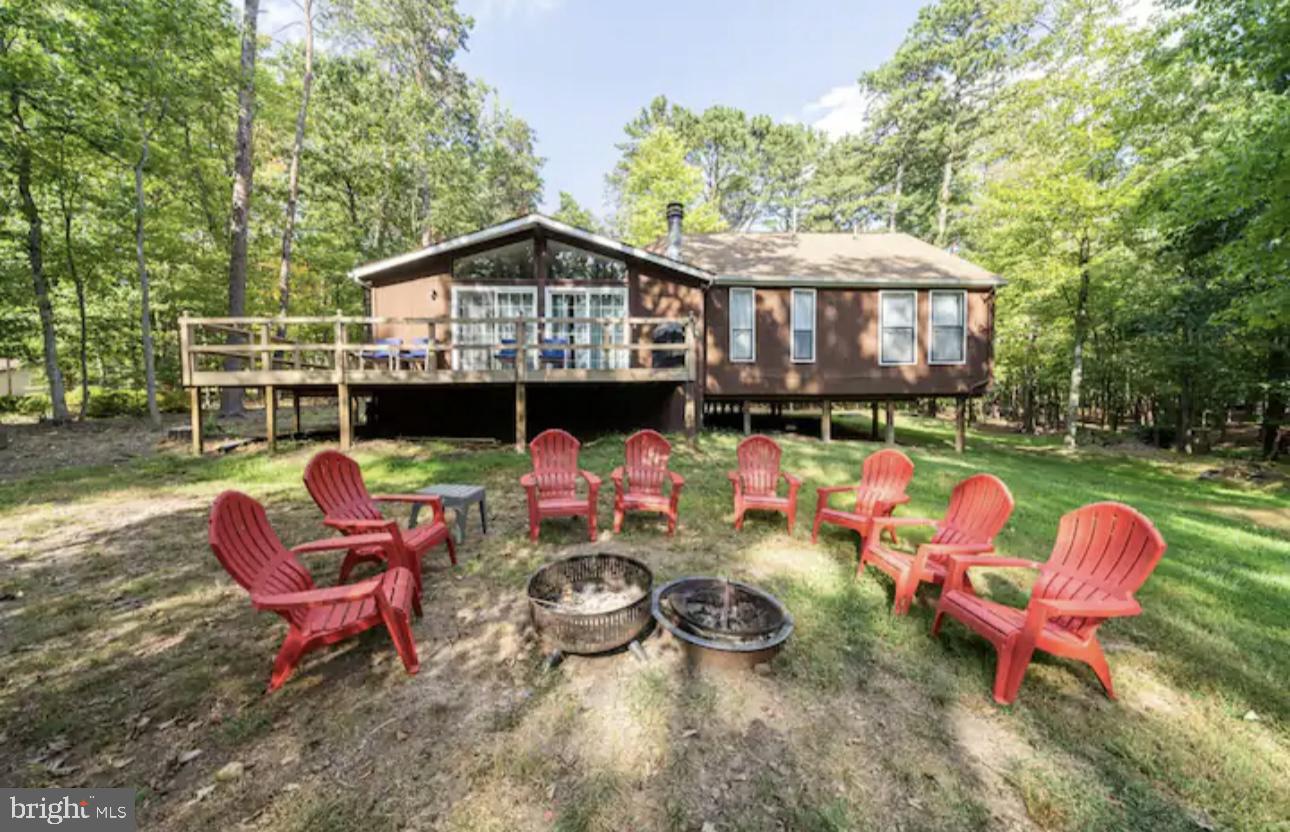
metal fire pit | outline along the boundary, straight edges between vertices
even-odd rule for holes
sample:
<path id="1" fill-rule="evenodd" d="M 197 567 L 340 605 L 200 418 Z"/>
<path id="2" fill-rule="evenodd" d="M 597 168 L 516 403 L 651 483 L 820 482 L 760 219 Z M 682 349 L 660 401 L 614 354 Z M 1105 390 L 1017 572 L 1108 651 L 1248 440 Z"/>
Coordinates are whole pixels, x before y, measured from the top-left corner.
<path id="1" fill-rule="evenodd" d="M 794 629 L 793 619 L 781 602 L 772 595 L 750 585 L 713 577 L 690 577 L 672 581 L 662 586 L 654 593 L 651 610 L 656 621 L 683 644 L 690 666 L 746 668 L 769 661 L 778 653 Z M 698 620 L 694 614 L 695 600 L 724 593 L 727 583 L 740 602 L 751 602 L 763 607 L 756 624 L 727 627 L 724 631 L 708 622 Z"/>
<path id="2" fill-rule="evenodd" d="M 571 557 L 543 566 L 528 580 L 527 593 L 532 621 L 547 649 L 574 654 L 594 654 L 613 650 L 634 641 L 649 623 L 652 573 L 643 563 L 632 558 L 614 554 L 600 553 Z M 580 613 L 562 609 L 558 604 L 566 589 L 591 584 L 603 584 L 613 581 L 640 587 L 642 593 L 638 599 L 619 608 L 595 613 Z"/>

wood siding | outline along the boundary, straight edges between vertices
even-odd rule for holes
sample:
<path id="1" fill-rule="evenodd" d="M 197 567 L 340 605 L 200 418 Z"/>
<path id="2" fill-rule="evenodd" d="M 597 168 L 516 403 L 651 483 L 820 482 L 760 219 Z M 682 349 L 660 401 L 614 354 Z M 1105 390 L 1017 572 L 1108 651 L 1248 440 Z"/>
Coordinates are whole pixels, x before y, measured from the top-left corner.
<path id="1" fill-rule="evenodd" d="M 729 334 L 728 287 L 713 287 L 708 294 L 706 322 L 706 395 L 722 397 L 814 397 L 857 398 L 979 394 L 991 379 L 992 294 L 988 291 L 967 291 L 967 362 L 959 365 L 933 365 L 928 363 L 930 290 L 918 289 L 916 363 L 904 366 L 880 366 L 878 358 L 879 320 L 879 289 L 817 289 L 816 360 L 812 363 L 793 363 L 790 351 L 790 287 L 756 288 L 756 362 L 736 363 L 728 360 Z"/>

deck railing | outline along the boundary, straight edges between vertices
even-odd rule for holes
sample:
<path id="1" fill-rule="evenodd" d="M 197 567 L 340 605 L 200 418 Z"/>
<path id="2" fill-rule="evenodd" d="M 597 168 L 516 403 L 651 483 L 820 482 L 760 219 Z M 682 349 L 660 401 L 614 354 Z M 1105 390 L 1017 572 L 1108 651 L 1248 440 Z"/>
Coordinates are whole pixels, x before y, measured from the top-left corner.
<path id="1" fill-rule="evenodd" d="M 520 381 L 695 381 L 697 368 L 695 322 L 692 318 L 646 317 L 481 318 L 425 317 L 363 317 L 338 315 L 310 317 L 181 317 L 179 322 L 183 384 L 188 387 L 439 384 Z M 658 341 L 658 328 L 667 325 L 673 330 L 667 337 L 680 340 Z M 398 331 L 398 336 L 377 338 L 381 332 Z"/>

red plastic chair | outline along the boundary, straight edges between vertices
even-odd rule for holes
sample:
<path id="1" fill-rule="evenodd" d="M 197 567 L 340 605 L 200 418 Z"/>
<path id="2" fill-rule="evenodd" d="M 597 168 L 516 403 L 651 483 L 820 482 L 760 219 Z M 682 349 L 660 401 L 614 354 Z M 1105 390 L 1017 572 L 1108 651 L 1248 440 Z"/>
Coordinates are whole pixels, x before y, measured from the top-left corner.
<path id="1" fill-rule="evenodd" d="M 1087 505 L 1062 516 L 1054 549 L 1046 563 L 992 556 L 952 555 L 932 627 L 933 636 L 938 633 L 943 615 L 949 615 L 991 642 L 998 654 L 993 696 L 1000 705 L 1014 702 L 1035 648 L 1089 664 L 1095 672 L 1109 697 L 1115 699 L 1109 667 L 1095 632 L 1109 618 L 1139 615 L 1142 610 L 1133 595 L 1156 567 L 1167 546 L 1150 520 L 1131 507 L 1113 501 Z M 1030 568 L 1039 572 L 1025 611 L 976 596 L 967 581 L 967 570 L 978 566 Z"/>
<path id="2" fill-rule="evenodd" d="M 642 511 L 662 513 L 668 518 L 668 535 L 673 534 L 677 523 L 679 498 L 685 481 L 682 476 L 668 469 L 671 447 L 669 442 L 656 431 L 646 429 L 633 434 L 627 441 L 625 447 L 626 465 L 615 468 L 611 475 L 615 487 L 614 532 L 620 533 L 626 511 Z M 666 480 L 671 482 L 670 494 L 664 494 L 663 487 Z"/>
<path id="3" fill-rule="evenodd" d="M 906 489 L 913 476 L 914 465 L 906 455 L 896 449 L 883 449 L 868 456 L 863 463 L 861 482 L 855 485 L 842 485 L 817 488 L 817 504 L 812 533 L 812 543 L 817 542 L 821 525 L 825 523 L 851 529 L 863 537 L 868 531 L 871 521 L 876 517 L 889 517 L 896 507 L 909 501 Z M 828 507 L 830 495 L 852 491 L 855 495 L 854 509 L 850 511 Z M 894 542 L 899 543 L 894 524 L 882 527 Z"/>
<path id="4" fill-rule="evenodd" d="M 534 541 L 538 540 L 541 520 L 552 517 L 583 516 L 587 518 L 589 540 L 595 541 L 597 531 L 597 500 L 601 479 L 590 472 L 578 468 L 578 455 L 580 444 L 571 434 L 559 429 L 549 429 L 539 434 L 529 444 L 533 471 L 522 476 L 520 481 L 526 492 L 529 512 L 530 538 Z M 586 481 L 588 488 L 587 497 L 581 497 L 576 494 L 576 484 L 579 477 Z"/>
<path id="5" fill-rule="evenodd" d="M 414 674 L 420 668 L 408 616 L 417 604 L 414 572 L 401 562 L 402 552 L 388 533 L 376 533 L 353 537 L 340 537 L 303 544 L 287 550 L 271 527 L 262 506 L 248 495 L 228 490 L 217 497 L 209 518 L 209 543 L 225 570 L 250 593 L 255 608 L 276 612 L 287 622 L 289 630 L 274 663 L 268 689 L 270 693 L 282 686 L 306 652 L 342 640 L 382 623 L 386 628 L 408 673 Z M 379 576 L 351 585 L 316 590 L 311 576 L 295 556 L 305 553 L 349 549 L 357 544 L 384 549 L 392 566 Z"/>
<path id="6" fill-rule="evenodd" d="M 898 615 L 907 613 L 920 582 L 943 584 L 947 569 L 947 557 L 952 554 L 986 554 L 994 551 L 993 540 L 1005 524 L 1014 507 L 1014 501 L 1005 484 L 992 474 L 978 474 L 963 480 L 953 490 L 944 519 L 878 517 L 872 518 L 870 530 L 864 533 L 864 544 L 857 568 L 857 578 L 866 565 L 872 565 L 890 576 L 895 582 L 892 613 Z M 881 529 L 916 525 L 932 525 L 937 529 L 929 542 L 920 546 L 912 556 L 883 545 L 880 540 Z"/>
<path id="7" fill-rule="evenodd" d="M 741 530 L 745 513 L 749 510 L 777 511 L 786 515 L 789 535 L 795 526 L 797 497 L 802 481 L 789 473 L 779 470 L 782 451 L 776 442 L 764 435 L 753 435 L 743 440 L 737 448 L 738 470 L 727 473 L 734 492 L 735 529 Z M 781 478 L 788 484 L 788 496 L 783 498 L 777 495 L 778 482 Z"/>
<path id="8" fill-rule="evenodd" d="M 446 543 L 451 564 L 457 564 L 454 541 L 445 522 L 442 500 L 439 496 L 411 494 L 391 494 L 371 495 L 366 488 L 359 465 L 346 455 L 332 450 L 325 450 L 315 455 L 306 466 L 303 480 L 306 488 L 324 516 L 323 523 L 347 535 L 356 535 L 378 531 L 387 532 L 409 555 L 407 562 L 414 572 L 418 597 L 422 586 L 420 559 L 427 551 L 440 544 Z M 384 519 L 377 505 L 380 501 L 429 504 L 433 510 L 433 520 L 409 530 L 401 530 L 395 521 Z M 371 546 L 354 546 L 342 561 L 339 580 L 345 582 L 354 567 L 363 562 L 383 562 L 386 558 L 385 548 Z"/>

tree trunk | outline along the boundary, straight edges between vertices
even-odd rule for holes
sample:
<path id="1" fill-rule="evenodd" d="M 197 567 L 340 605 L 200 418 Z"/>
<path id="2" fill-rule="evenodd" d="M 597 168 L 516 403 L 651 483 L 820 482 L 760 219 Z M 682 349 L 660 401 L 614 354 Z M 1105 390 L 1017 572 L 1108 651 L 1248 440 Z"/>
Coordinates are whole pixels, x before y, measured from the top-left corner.
<path id="1" fill-rule="evenodd" d="M 60 205 L 62 209 L 65 252 L 69 273 L 75 288 L 78 312 L 79 334 L 79 348 L 78 352 L 80 376 L 81 396 L 78 419 L 83 421 L 86 416 L 91 395 L 88 377 L 88 338 L 87 309 L 84 280 L 77 267 L 73 250 L 72 231 L 74 205 L 65 194 L 60 193 Z"/>
<path id="2" fill-rule="evenodd" d="M 897 166 L 892 198 L 890 203 L 889 210 L 888 231 L 895 233 L 898 229 L 898 216 L 903 184 L 904 168 L 904 162 L 902 159 Z"/>
<path id="3" fill-rule="evenodd" d="M 1035 414 L 1036 396 L 1034 374 L 1033 367 L 1027 366 L 1024 372 L 1023 408 L 1022 429 L 1024 433 L 1034 435 L 1036 426 Z M 1032 329 L 1027 337 L 1030 347 L 1030 355 L 1034 355 L 1034 350 L 1037 339 L 1037 333 Z"/>
<path id="4" fill-rule="evenodd" d="M 952 158 L 947 155 L 944 165 L 942 179 L 938 197 L 938 219 L 936 245 L 943 248 L 948 243 L 948 217 L 953 171 L 953 165 Z"/>
<path id="5" fill-rule="evenodd" d="M 156 385 L 155 362 L 151 323 L 150 296 L 150 284 L 144 248 L 145 233 L 144 220 L 146 204 L 144 186 L 144 171 L 149 155 L 149 132 L 146 128 L 142 132 L 142 144 L 141 153 L 134 169 L 134 182 L 136 205 L 135 242 L 140 288 L 140 308 L 141 342 L 145 375 L 145 385 L 149 417 L 154 425 L 160 425 L 161 419 L 156 397 Z"/>
<path id="6" fill-rule="evenodd" d="M 1191 455 L 1193 451 L 1193 399 L 1190 381 L 1184 377 L 1181 381 L 1180 391 L 1178 399 L 1178 412 L 1176 416 L 1176 424 L 1174 448 L 1176 452 Z"/>
<path id="7" fill-rule="evenodd" d="M 294 140 L 289 170 L 289 188 L 282 244 L 278 286 L 279 290 L 279 314 L 285 317 L 289 312 L 291 254 L 299 190 L 299 174 L 309 101 L 313 78 L 313 33 L 312 0 L 302 0 L 302 8 L 305 31 L 304 54 L 304 70 L 302 80 L 302 93 L 296 121 Z M 286 327 L 282 324 L 278 330 L 278 337 L 286 339 Z"/>
<path id="8" fill-rule="evenodd" d="M 21 116 L 18 92 L 12 92 L 11 97 L 12 114 L 20 135 L 15 144 L 15 165 L 22 212 L 28 224 L 27 252 L 42 330 L 44 366 L 49 385 L 53 421 L 60 424 L 67 421 L 69 416 L 66 404 L 63 378 L 58 365 L 56 332 L 51 301 L 43 263 L 43 228 L 39 210 L 31 191 L 32 155 Z"/>
<path id="9" fill-rule="evenodd" d="M 1081 241 L 1080 254 L 1080 278 L 1074 319 L 1072 363 L 1067 409 L 1067 419 L 1065 443 L 1068 448 L 1074 448 L 1078 445 L 1079 409 L 1083 369 L 1083 352 L 1087 326 L 1087 309 L 1090 286 L 1090 276 L 1088 268 L 1088 239 Z"/>
<path id="10" fill-rule="evenodd" d="M 239 111 L 235 143 L 234 181 L 230 222 L 229 317 L 244 316 L 248 262 L 248 220 L 253 178 L 252 141 L 255 99 L 254 81 L 259 0 L 244 0 L 240 71 L 240 85 L 238 95 Z M 241 415 L 244 411 L 242 389 L 226 387 L 221 390 L 221 416 Z M 237 356 L 228 356 L 225 361 L 225 370 L 236 371 L 242 367 L 242 359 Z M 229 335 L 228 342 L 234 344 L 246 342 L 242 334 Z"/>
<path id="11" fill-rule="evenodd" d="M 1284 336 L 1277 336 L 1270 339 L 1267 376 L 1268 382 L 1268 393 L 1260 429 L 1261 456 L 1269 461 L 1276 458 L 1279 450 L 1278 439 L 1286 411 L 1286 401 L 1284 387 L 1290 374 L 1290 346 Z"/>

